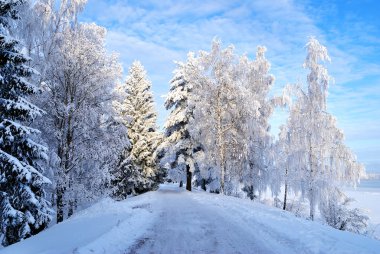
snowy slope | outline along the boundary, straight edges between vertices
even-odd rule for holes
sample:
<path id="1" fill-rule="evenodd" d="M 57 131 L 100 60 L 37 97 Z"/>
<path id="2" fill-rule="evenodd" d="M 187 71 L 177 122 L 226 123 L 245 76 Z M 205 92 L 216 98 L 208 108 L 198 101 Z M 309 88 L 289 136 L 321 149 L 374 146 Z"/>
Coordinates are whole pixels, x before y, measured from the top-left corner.
<path id="1" fill-rule="evenodd" d="M 200 192 L 191 193 L 179 189 L 174 185 L 162 185 L 159 191 L 147 193 L 121 202 L 117 202 L 107 199 L 83 211 L 72 218 L 20 243 L 0 250 L 0 254 L 16 254 L 103 253 L 380 253 L 380 242 L 372 239 L 346 232 L 338 231 L 323 225 L 295 217 L 290 213 L 246 200 Z"/>

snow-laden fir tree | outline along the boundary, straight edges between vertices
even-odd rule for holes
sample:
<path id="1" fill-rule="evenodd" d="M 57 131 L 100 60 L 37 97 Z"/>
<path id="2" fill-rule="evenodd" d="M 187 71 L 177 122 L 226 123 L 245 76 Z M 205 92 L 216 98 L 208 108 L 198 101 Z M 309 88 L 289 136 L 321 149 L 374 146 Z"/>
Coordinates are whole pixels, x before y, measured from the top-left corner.
<path id="1" fill-rule="evenodd" d="M 0 5 L 0 232 L 3 239 L 2 244 L 6 246 L 12 244 L 39 232 L 45 228 L 51 220 L 52 211 L 44 196 L 44 185 L 52 183 L 42 175 L 42 161 L 47 159 L 47 148 L 33 141 L 33 136 L 40 133 L 37 129 L 29 128 L 26 124 L 45 113 L 26 99 L 27 96 L 38 92 L 38 88 L 33 84 L 28 82 L 28 78 L 35 74 L 34 70 L 27 66 L 29 59 L 21 53 L 20 43 L 9 35 L 8 26 L 11 19 L 18 19 L 16 8 L 23 1 L 1 0 Z"/>
<path id="2" fill-rule="evenodd" d="M 184 68 L 188 65 L 192 65 L 190 55 L 188 63 L 177 63 L 177 68 L 174 72 L 174 76 L 170 82 L 170 90 L 166 98 L 165 104 L 165 108 L 171 111 L 165 123 L 164 127 L 165 129 L 164 140 L 160 147 L 163 151 L 163 157 L 160 162 L 162 166 L 168 168 L 168 177 L 175 181 L 181 182 L 186 180 L 186 189 L 191 191 L 192 185 L 192 177 L 195 171 L 196 166 L 195 153 L 201 151 L 200 146 L 190 135 L 190 130 L 191 126 L 189 123 L 192 118 L 193 120 L 193 108 L 189 106 L 189 98 L 192 92 L 192 84 L 185 79 Z"/>
<path id="3" fill-rule="evenodd" d="M 286 142 L 282 146 L 288 156 L 285 163 L 287 167 L 283 170 L 288 170 L 287 175 L 292 177 L 290 187 L 295 190 L 301 190 L 303 195 L 309 200 L 310 214 L 310 219 L 314 219 L 317 206 L 321 207 L 327 204 L 332 204 L 330 195 L 336 195 L 331 190 L 338 188 L 344 183 L 355 185 L 359 179 L 364 170 L 363 166 L 357 162 L 356 157 L 349 148 L 344 145 L 344 136 L 341 130 L 336 127 L 336 120 L 332 115 L 327 112 L 327 91 L 330 78 L 326 69 L 320 62 L 331 60 L 327 53 L 327 49 L 323 46 L 314 38 L 310 38 L 306 46 L 308 52 L 304 67 L 310 70 L 307 79 L 307 87 L 306 92 L 301 86 L 294 86 L 292 91 L 298 100 L 290 107 L 290 114 L 286 125 L 282 130 L 280 137 L 280 142 Z M 322 209 L 321 212 L 327 211 L 330 209 Z"/>
<path id="4" fill-rule="evenodd" d="M 114 102 L 114 106 L 119 115 L 119 117 L 128 130 L 128 137 L 131 145 L 126 148 L 120 160 L 119 168 L 115 171 L 115 179 L 114 184 L 116 184 L 115 194 L 119 199 L 131 194 L 139 194 L 156 188 L 162 176 L 161 170 L 157 167 L 156 150 L 161 139 L 161 135 L 157 130 L 156 121 L 157 115 L 154 106 L 153 95 L 151 91 L 151 84 L 147 77 L 145 69 L 139 61 L 134 61 L 129 70 L 129 74 L 124 84 L 120 84 L 116 89 L 126 94 L 123 99 Z"/>

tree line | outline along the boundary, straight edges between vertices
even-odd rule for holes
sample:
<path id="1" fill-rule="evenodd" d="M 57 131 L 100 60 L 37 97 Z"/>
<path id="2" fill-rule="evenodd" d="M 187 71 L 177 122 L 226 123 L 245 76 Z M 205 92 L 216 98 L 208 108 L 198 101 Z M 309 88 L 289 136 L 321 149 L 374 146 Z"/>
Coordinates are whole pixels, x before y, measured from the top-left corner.
<path id="1" fill-rule="evenodd" d="M 309 39 L 304 67 L 309 71 L 306 83 L 286 86 L 281 96 L 271 96 L 270 91 L 275 79 L 270 73 L 270 63 L 265 57 L 266 47 L 258 46 L 255 60 L 236 55 L 233 46 L 223 49 L 220 41 L 214 40 L 210 52 L 189 53 L 186 61 L 177 63 L 164 106 L 170 112 L 162 132 L 157 125 L 157 114 L 151 89 L 152 85 L 142 64 L 137 61 L 132 63 L 125 81 L 121 83 L 122 69 L 116 54 L 109 54 L 105 47 L 106 29 L 95 24 L 78 22 L 78 16 L 85 6 L 85 0 L 58 1 L 50 0 L 0 0 L 0 220 L 2 245 L 7 246 L 42 231 L 51 224 L 61 222 L 89 204 L 107 195 L 119 200 L 155 189 L 166 180 L 186 184 L 186 189 L 198 188 L 206 191 L 256 200 L 269 189 L 274 197 L 272 204 L 296 213 L 296 208 L 288 205 L 288 193 L 301 193 L 300 198 L 308 200 L 309 219 L 314 220 L 317 208 L 327 224 L 342 230 L 364 232 L 368 218 L 357 209 L 348 208 L 350 200 L 341 190 L 342 184 L 357 184 L 364 169 L 350 149 L 344 145 L 343 132 L 336 127 L 336 119 L 327 111 L 327 94 L 330 78 L 323 62 L 329 60 L 327 49 L 314 38 Z M 269 120 L 276 107 L 286 107 L 290 114 L 277 139 L 271 134 Z"/>

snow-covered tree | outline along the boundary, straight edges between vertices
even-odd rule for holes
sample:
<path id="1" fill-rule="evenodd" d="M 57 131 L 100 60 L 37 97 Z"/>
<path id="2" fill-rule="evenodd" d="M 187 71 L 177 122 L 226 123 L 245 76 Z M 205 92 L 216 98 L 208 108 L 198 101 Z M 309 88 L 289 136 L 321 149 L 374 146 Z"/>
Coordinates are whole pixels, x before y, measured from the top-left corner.
<path id="1" fill-rule="evenodd" d="M 27 80 L 36 72 L 26 65 L 30 59 L 21 52 L 21 44 L 9 35 L 9 26 L 10 19 L 18 19 L 16 8 L 23 1 L 1 0 L 0 5 L 0 131 L 0 232 L 3 237 L 2 245 L 6 246 L 12 244 L 39 232 L 45 228 L 51 220 L 52 211 L 50 203 L 45 200 L 44 185 L 51 184 L 50 180 L 43 176 L 43 161 L 47 159 L 47 148 L 33 141 L 33 136 L 38 135 L 40 131 L 27 126 L 29 122 L 42 115 L 43 111 L 28 101 L 27 96 L 37 93 L 38 88 Z"/>
<path id="2" fill-rule="evenodd" d="M 310 218 L 314 220 L 315 210 L 319 203 L 329 199 L 329 192 L 326 190 L 338 187 L 343 183 L 347 183 L 355 185 L 359 179 L 364 169 L 357 161 L 351 150 L 344 145 L 344 137 L 342 131 L 336 127 L 336 119 L 327 112 L 327 102 L 326 104 L 327 91 L 330 78 L 326 69 L 320 62 L 330 60 L 327 53 L 327 49 L 323 46 L 314 38 L 311 37 L 307 45 L 308 54 L 304 66 L 310 70 L 306 80 L 308 85 L 306 92 L 301 86 L 294 86 L 292 91 L 297 100 L 290 108 L 290 115 L 286 127 L 283 128 L 280 141 L 287 143 L 282 147 L 286 147 L 288 156 L 287 161 L 288 166 L 286 170 L 291 170 L 291 174 L 298 177 L 298 181 L 293 181 L 293 188 L 301 190 L 303 195 L 307 197 L 309 201 L 310 211 Z"/>
<path id="3" fill-rule="evenodd" d="M 269 156 L 273 141 L 270 132 L 269 120 L 274 110 L 275 106 L 279 106 L 283 104 L 285 100 L 281 97 L 272 98 L 269 96 L 270 90 L 274 82 L 274 76 L 269 74 L 270 67 L 270 63 L 265 57 L 266 48 L 262 46 L 257 47 L 256 59 L 250 62 L 245 56 L 240 63 L 240 68 L 244 73 L 243 83 L 247 90 L 246 97 L 248 101 L 247 105 L 252 113 L 249 115 L 245 139 L 248 140 L 248 159 L 243 167 L 247 168 L 243 172 L 242 180 L 245 189 L 251 197 L 257 192 L 265 191 L 269 182 L 272 160 Z"/>
<path id="4" fill-rule="evenodd" d="M 47 118 L 43 121 L 36 121 L 32 124 L 43 131 L 43 139 L 49 146 L 49 167 L 53 182 L 53 188 L 49 190 L 53 201 L 57 206 L 57 222 L 62 221 L 66 214 L 71 215 L 77 206 L 84 202 L 92 202 L 101 197 L 108 194 L 109 171 L 117 165 L 121 149 L 128 143 L 125 134 L 124 126 L 116 123 L 111 103 L 113 99 L 112 91 L 117 80 L 121 75 L 121 66 L 118 62 L 115 54 L 108 54 L 105 48 L 105 42 L 106 30 L 94 24 L 78 23 L 78 14 L 85 8 L 86 0 L 38 0 L 29 1 L 29 5 L 21 9 L 24 19 L 12 32 L 25 41 L 26 51 L 30 53 L 32 60 L 29 64 L 40 72 L 40 81 L 43 92 L 40 96 L 32 98 L 36 104 L 47 110 Z"/>
<path id="5" fill-rule="evenodd" d="M 116 185 L 115 194 L 119 198 L 124 198 L 128 195 L 133 194 L 139 194 L 154 189 L 158 186 L 158 178 L 160 178 L 162 173 L 157 166 L 156 154 L 156 150 L 161 140 L 161 134 L 157 131 L 156 120 L 157 116 L 154 107 L 153 95 L 151 91 L 151 84 L 147 77 L 146 72 L 140 62 L 134 61 L 129 70 L 129 74 L 125 83 L 118 85 L 117 90 L 125 94 L 121 100 L 114 101 L 114 106 L 122 122 L 127 128 L 130 145 L 126 147 L 119 164 L 118 168 L 115 172 L 114 184 Z"/>
<path id="6" fill-rule="evenodd" d="M 165 123 L 164 127 L 165 129 L 164 140 L 160 147 L 163 151 L 164 155 L 160 162 L 162 167 L 168 167 L 168 177 L 173 180 L 181 182 L 186 180 L 186 189 L 191 191 L 192 187 L 192 179 L 196 167 L 195 152 L 201 152 L 200 146 L 195 140 L 191 138 L 190 133 L 191 126 L 189 122 L 193 117 L 193 107 L 189 107 L 189 98 L 191 97 L 192 89 L 192 84 L 185 79 L 184 74 L 186 66 L 191 64 L 194 59 L 190 55 L 187 63 L 177 63 L 177 68 L 174 72 L 174 75 L 170 83 L 171 84 L 169 93 L 166 98 L 165 105 L 166 109 L 171 111 Z"/>
<path id="7" fill-rule="evenodd" d="M 187 79 L 194 88 L 194 95 L 191 103 L 194 105 L 194 127 L 191 134 L 202 146 L 205 150 L 206 158 L 202 159 L 204 163 L 198 163 L 203 173 L 207 172 L 210 178 L 218 180 L 212 184 L 222 192 L 239 196 L 242 188 L 252 199 L 256 192 L 265 190 L 269 182 L 269 171 L 272 161 L 270 157 L 270 153 L 273 141 L 269 131 L 269 119 L 275 106 L 284 104 L 284 98 L 269 98 L 269 92 L 275 78 L 269 74 L 270 65 L 265 56 L 265 47 L 258 47 L 255 61 L 251 61 L 245 56 L 240 57 L 234 54 L 232 46 L 222 50 L 218 41 L 214 41 L 211 52 L 200 52 L 192 66 L 186 68 Z"/>
<path id="8" fill-rule="evenodd" d="M 194 105 L 194 119 L 190 122 L 193 127 L 190 134 L 203 146 L 206 158 L 199 164 L 204 176 L 209 175 L 214 181 L 209 184 L 209 188 L 228 194 L 235 191 L 235 188 L 238 184 L 242 168 L 238 166 L 246 154 L 246 142 L 244 138 L 247 126 L 248 113 L 247 109 L 252 109 L 245 106 L 246 99 L 245 95 L 247 94 L 245 88 L 242 84 L 243 71 L 239 68 L 239 58 L 234 54 L 232 45 L 225 49 L 221 49 L 220 42 L 214 41 L 210 52 L 200 52 L 195 63 L 190 68 L 186 68 L 186 79 L 190 81 L 194 91 L 194 95 L 190 105 Z"/>
<path id="9" fill-rule="evenodd" d="M 350 205 L 354 200 L 346 196 L 342 191 L 335 187 L 323 190 L 328 192 L 325 196 L 326 198 L 320 202 L 320 208 L 321 214 L 327 224 L 335 228 L 340 230 L 349 231 L 354 233 L 363 234 L 367 233 L 367 230 L 369 217 L 364 214 L 360 209 L 350 207 Z"/>
<path id="10" fill-rule="evenodd" d="M 45 82 L 46 90 L 44 103 L 48 105 L 49 122 L 44 124 L 44 130 L 49 134 L 51 147 L 60 159 L 55 173 L 56 177 L 57 219 L 58 223 L 64 218 L 63 214 L 66 208 L 70 217 L 77 203 L 87 194 L 94 195 L 99 192 L 102 182 L 104 173 L 108 170 L 104 160 L 116 153 L 111 149 L 113 142 L 119 142 L 116 138 L 112 139 L 107 130 L 107 121 L 111 111 L 112 91 L 114 82 L 121 75 L 121 67 L 115 55 L 110 55 L 106 52 L 105 45 L 106 30 L 94 24 L 81 24 L 73 29 L 66 29 L 63 33 L 61 44 L 55 58 L 50 63 L 50 67 L 46 71 Z"/>

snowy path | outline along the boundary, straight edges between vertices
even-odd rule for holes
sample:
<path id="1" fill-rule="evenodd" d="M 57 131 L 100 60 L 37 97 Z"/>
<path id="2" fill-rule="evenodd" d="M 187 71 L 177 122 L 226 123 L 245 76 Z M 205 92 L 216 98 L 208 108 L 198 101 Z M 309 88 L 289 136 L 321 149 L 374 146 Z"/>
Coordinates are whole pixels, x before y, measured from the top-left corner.
<path id="1" fill-rule="evenodd" d="M 346 232 L 338 231 L 316 223 L 297 218 L 293 215 L 278 209 L 272 208 L 246 200 L 201 192 L 193 193 L 166 186 L 157 192 L 158 198 L 153 207 L 159 214 L 159 217 L 149 231 L 145 234 L 129 249 L 127 253 L 266 253 L 380 253 L 380 242 Z"/>
<path id="2" fill-rule="evenodd" d="M 0 250 L 0 254 L 35 254 L 98 253 L 122 254 L 135 253 L 269 253 L 380 253 L 380 242 L 372 239 L 346 232 L 338 231 L 326 226 L 295 217 L 290 213 L 246 200 L 201 192 L 190 193 L 180 189 L 174 185 L 162 185 L 159 191 L 147 193 L 121 202 L 117 202 L 107 199 L 79 213 L 71 219 L 54 226 L 38 235 L 14 245 Z"/>
<path id="3" fill-rule="evenodd" d="M 156 205 L 160 214 L 160 218 L 154 225 L 151 231 L 142 237 L 129 251 L 131 253 L 232 253 L 271 253 L 270 248 L 266 248 L 264 242 L 258 239 L 254 239 L 253 231 L 248 229 L 243 225 L 239 225 L 232 221 L 227 219 L 217 207 L 201 204 L 189 193 L 175 189 L 169 190 L 167 189 L 158 191 L 162 197 Z"/>

